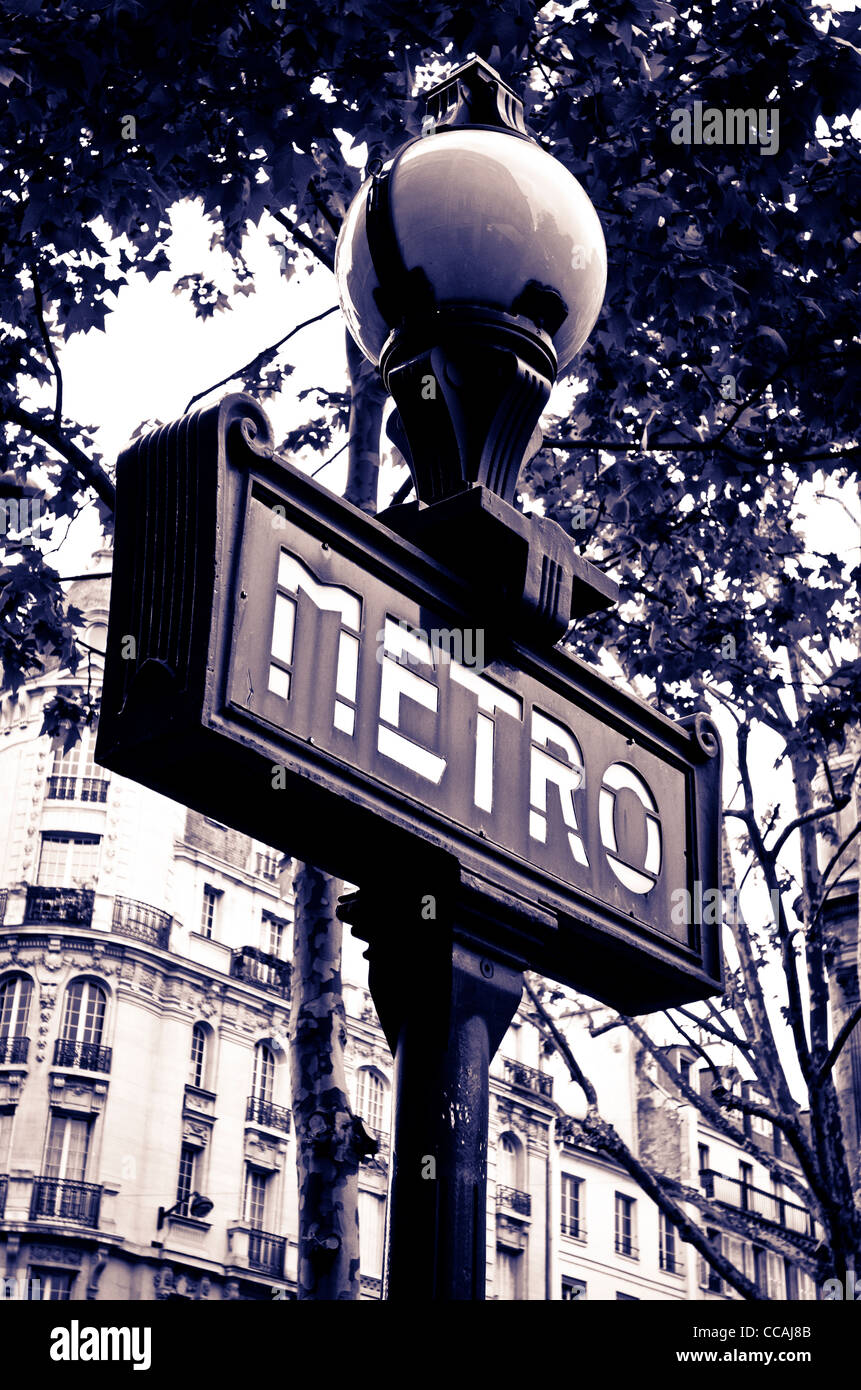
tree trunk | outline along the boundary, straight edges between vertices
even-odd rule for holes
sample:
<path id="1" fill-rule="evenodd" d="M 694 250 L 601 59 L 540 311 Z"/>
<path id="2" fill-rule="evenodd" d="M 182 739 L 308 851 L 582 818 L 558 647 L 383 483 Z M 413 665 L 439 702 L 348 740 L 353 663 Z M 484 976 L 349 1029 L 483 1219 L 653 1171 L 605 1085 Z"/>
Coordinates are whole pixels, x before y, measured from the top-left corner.
<path id="1" fill-rule="evenodd" d="M 361 1154 L 346 1086 L 344 1056 L 347 1034 L 341 983 L 341 925 L 334 913 L 342 884 L 311 865 L 301 865 L 295 879 L 296 924 L 293 957 L 293 1008 L 291 1020 L 291 1068 L 293 1113 L 297 1139 L 299 1234 L 298 1283 L 299 1299 L 346 1300 L 359 1298 L 358 1209 L 357 1172 Z"/>
<path id="2" fill-rule="evenodd" d="M 344 1056 L 347 1034 L 341 980 L 342 925 L 335 912 L 342 884 L 307 863 L 298 867 L 295 879 L 295 914 L 293 960 L 293 1009 L 291 1021 L 291 1068 L 293 1112 L 296 1136 L 299 1203 L 299 1299 L 356 1300 L 360 1294 L 357 1167 L 363 1154 L 371 1153 L 361 1124 L 354 1120 L 346 1087 Z M 385 394 L 374 371 L 347 335 L 347 354 L 351 385 L 349 468 L 345 498 L 373 515 L 375 508 L 381 422 Z"/>

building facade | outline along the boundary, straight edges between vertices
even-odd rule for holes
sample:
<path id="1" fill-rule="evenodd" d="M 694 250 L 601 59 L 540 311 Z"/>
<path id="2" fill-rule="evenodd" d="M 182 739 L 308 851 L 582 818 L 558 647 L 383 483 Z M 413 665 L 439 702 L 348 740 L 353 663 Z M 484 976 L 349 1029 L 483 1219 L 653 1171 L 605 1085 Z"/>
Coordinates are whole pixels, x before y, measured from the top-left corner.
<path id="1" fill-rule="evenodd" d="M 43 705 L 60 689 L 82 684 L 82 676 L 51 670 L 0 700 L 0 1271 L 6 1296 L 64 1300 L 257 1299 L 295 1296 L 298 1218 L 289 1077 L 290 973 L 293 910 L 290 861 L 245 836 L 94 765 L 92 730 L 68 752 L 41 733 Z M 733 1296 L 666 1222 L 630 1176 L 592 1148 L 580 1123 L 582 1096 L 521 1012 L 492 1064 L 487 1243 L 488 1297 L 505 1300 L 716 1299 Z M 621 1029 L 596 1039 L 582 1030 L 583 1064 L 596 1079 L 606 1114 L 635 1151 L 735 1214 L 743 1210 L 749 1234 L 725 1236 L 741 1265 L 774 1297 L 815 1297 L 810 1280 L 756 1240 L 802 1228 L 815 1240 L 809 1216 L 719 1135 L 711 1135 Z M 363 1298 L 380 1298 L 391 1112 L 392 1062 L 367 989 L 362 946 L 345 931 L 344 990 L 349 1029 L 348 1070 L 355 1109 L 382 1140 L 379 1156 L 361 1166 L 359 1203 Z M 96 575 L 77 584 L 69 598 L 87 612 L 89 646 L 104 647 L 109 580 Z M 94 656 L 87 678 L 97 686 L 100 662 Z"/>

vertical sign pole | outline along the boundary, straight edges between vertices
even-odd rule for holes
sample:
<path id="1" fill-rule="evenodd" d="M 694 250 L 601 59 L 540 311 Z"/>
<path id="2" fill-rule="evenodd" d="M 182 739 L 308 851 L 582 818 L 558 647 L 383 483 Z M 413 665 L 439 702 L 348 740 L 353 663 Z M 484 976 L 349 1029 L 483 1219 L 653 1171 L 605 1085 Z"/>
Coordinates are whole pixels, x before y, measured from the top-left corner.
<path id="1" fill-rule="evenodd" d="M 485 1296 L 489 1065 L 519 1005 L 522 989 L 522 970 L 488 955 L 458 934 L 456 921 L 419 921 L 414 908 L 393 913 L 393 901 L 373 907 L 364 890 L 346 903 L 341 914 L 369 940 L 369 987 L 395 1059 L 393 1141 L 389 1193 L 385 1295 L 389 1300 L 483 1300 Z"/>

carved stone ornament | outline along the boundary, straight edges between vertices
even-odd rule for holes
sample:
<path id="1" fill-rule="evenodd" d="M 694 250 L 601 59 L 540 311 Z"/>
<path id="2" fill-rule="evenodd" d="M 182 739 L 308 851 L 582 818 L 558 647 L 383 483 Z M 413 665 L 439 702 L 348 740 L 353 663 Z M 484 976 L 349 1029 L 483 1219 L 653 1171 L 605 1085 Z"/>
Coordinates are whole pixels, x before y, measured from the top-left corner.
<path id="1" fill-rule="evenodd" d="M 84 1253 L 82 1249 L 72 1246 L 66 1246 L 32 1245 L 29 1249 L 29 1255 L 32 1262 L 42 1265 L 59 1265 L 80 1267 L 84 1258 Z"/>

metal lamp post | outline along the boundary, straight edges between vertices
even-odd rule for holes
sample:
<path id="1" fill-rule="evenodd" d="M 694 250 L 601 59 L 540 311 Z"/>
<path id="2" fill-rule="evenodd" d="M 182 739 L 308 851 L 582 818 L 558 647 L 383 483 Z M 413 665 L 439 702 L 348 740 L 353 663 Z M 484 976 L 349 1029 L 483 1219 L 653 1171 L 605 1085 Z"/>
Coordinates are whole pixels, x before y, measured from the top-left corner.
<path id="1" fill-rule="evenodd" d="M 635 1015 L 721 991 L 720 928 L 698 912 L 678 921 L 675 893 L 700 902 L 719 885 L 721 743 L 707 717 L 672 722 L 555 646 L 574 618 L 617 601 L 617 586 L 581 557 L 560 525 L 514 507 L 519 469 L 540 441 L 535 427 L 556 375 L 582 344 L 599 312 L 606 272 L 601 228 L 579 184 L 526 134 L 519 100 L 490 68 L 474 60 L 428 94 L 427 136 L 408 142 L 366 182 L 346 217 L 336 256 L 340 291 L 350 328 L 396 399 L 393 432 L 410 463 L 418 498 L 373 518 L 328 491 L 276 453 L 266 415 L 250 397 L 236 396 L 137 439 L 118 459 L 115 560 L 97 760 L 103 765 L 361 887 L 338 911 L 369 944 L 369 983 L 395 1062 L 394 1150 L 390 1175 L 387 1295 L 395 1300 L 484 1298 L 490 1061 L 518 1007 L 524 969 L 531 968 Z M 427 632 L 464 637 L 458 659 Z"/>
<path id="2" fill-rule="evenodd" d="M 579 558 L 556 523 L 514 510 L 517 482 L 523 462 L 541 445 L 537 424 L 558 373 L 581 347 L 598 317 L 606 285 L 606 250 L 598 217 L 578 182 L 528 135 L 519 98 L 487 64 L 475 58 L 428 93 L 424 136 L 406 142 L 386 164 L 378 162 L 348 210 L 336 252 L 336 275 L 347 326 L 365 355 L 375 364 L 398 409 L 388 429 L 409 462 L 418 501 L 389 509 L 379 519 L 464 578 L 481 595 L 488 623 L 507 630 L 526 627 L 532 643 L 554 644 L 574 616 L 612 603 L 616 586 Z M 427 860 L 383 869 L 389 881 L 345 900 L 340 912 L 369 943 L 369 983 L 395 1059 L 394 1147 L 390 1183 L 386 1288 L 388 1299 L 484 1299 L 489 1064 L 519 1004 L 526 959 L 515 950 L 488 952 L 486 943 L 512 936 L 512 904 L 442 861 Z"/>

